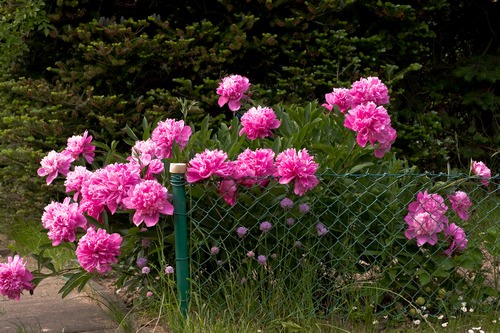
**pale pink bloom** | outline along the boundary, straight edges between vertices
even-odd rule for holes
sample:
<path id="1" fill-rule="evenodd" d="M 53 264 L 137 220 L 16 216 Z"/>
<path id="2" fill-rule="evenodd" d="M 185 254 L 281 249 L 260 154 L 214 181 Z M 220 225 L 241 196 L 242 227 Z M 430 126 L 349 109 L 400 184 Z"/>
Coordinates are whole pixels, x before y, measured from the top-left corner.
<path id="1" fill-rule="evenodd" d="M 89 179 L 92 174 L 93 173 L 83 166 L 75 166 L 74 170 L 68 172 L 66 178 L 64 182 L 66 193 L 74 192 L 73 200 L 78 200 L 83 184 Z"/>
<path id="2" fill-rule="evenodd" d="M 173 267 L 169 265 L 170 266 L 166 266 L 165 271 L 164 269 L 165 274 L 170 275 L 174 273 L 174 269 Z"/>
<path id="3" fill-rule="evenodd" d="M 287 198 L 285 198 L 280 201 L 280 206 L 284 209 L 288 209 L 286 210 L 293 208 L 294 203 L 291 199 Z"/>
<path id="4" fill-rule="evenodd" d="M 234 206 L 236 202 L 237 192 L 238 191 L 237 184 L 233 179 L 224 179 L 219 182 L 219 191 L 222 195 L 225 202 L 231 206 Z"/>
<path id="5" fill-rule="evenodd" d="M 139 170 L 132 164 L 115 163 L 107 165 L 103 168 L 96 170 L 83 185 L 81 190 L 82 198 L 80 204 L 81 209 L 86 212 L 91 216 L 98 219 L 101 212 L 106 206 L 113 215 L 119 207 L 123 207 L 123 200 L 129 195 L 129 190 L 141 181 Z"/>
<path id="6" fill-rule="evenodd" d="M 241 226 L 236 229 L 236 232 L 239 238 L 242 238 L 247 234 L 248 230 L 246 227 Z"/>
<path id="7" fill-rule="evenodd" d="M 264 139 L 264 138 L 273 136 L 273 130 L 279 128 L 280 124 L 280 120 L 277 119 L 273 109 L 271 108 L 258 106 L 257 108 L 253 107 L 243 114 L 240 120 L 241 122 L 242 128 L 239 133 L 241 137 L 244 133 L 250 140 L 254 140 L 258 138 Z"/>
<path id="8" fill-rule="evenodd" d="M 491 171 L 483 162 L 479 162 L 473 161 L 472 166 L 472 170 L 474 174 L 481 177 L 482 179 L 481 181 L 484 186 L 488 186 L 489 184 L 489 180 L 491 177 Z"/>
<path id="9" fill-rule="evenodd" d="M 334 105 L 337 105 L 341 113 L 344 113 L 351 108 L 351 99 L 350 90 L 346 88 L 334 88 L 332 92 L 325 95 L 326 103 L 321 105 L 325 107 L 330 111 L 334 110 L 333 109 Z"/>
<path id="10" fill-rule="evenodd" d="M 144 176 L 144 179 L 152 179 L 153 175 L 160 174 L 164 169 L 164 164 L 161 160 L 157 159 L 156 153 L 158 148 L 155 142 L 151 139 L 147 139 L 146 141 L 136 141 L 135 145 L 132 147 L 132 151 L 131 155 L 127 159 L 131 164 L 135 165 L 142 171 L 142 169 L 147 168 L 147 170 Z"/>
<path id="11" fill-rule="evenodd" d="M 150 273 L 151 269 L 147 266 L 143 267 L 142 266 L 141 273 L 146 275 Z"/>
<path id="12" fill-rule="evenodd" d="M 87 220 L 80 210 L 77 203 L 71 203 L 69 198 L 65 198 L 63 203 L 55 202 L 54 201 L 45 207 L 44 212 L 41 219 L 43 227 L 48 230 L 48 237 L 52 242 L 52 246 L 57 246 L 63 242 L 74 242 L 76 238 L 76 233 L 78 228 L 86 229 L 87 224 Z"/>
<path id="13" fill-rule="evenodd" d="M 392 144 L 396 138 L 396 131 L 392 128 L 390 118 L 385 108 L 381 106 L 377 107 L 375 103 L 369 102 L 357 106 L 349 111 L 346 115 L 344 122 L 345 127 L 358 133 L 356 138 L 357 142 L 361 147 L 365 147 L 368 141 L 374 148 L 377 142 L 379 144 L 375 152 L 375 156 L 379 158 L 383 157 L 384 154 L 390 150 Z"/>
<path id="14" fill-rule="evenodd" d="M 361 104 L 364 104 L 368 102 L 372 102 L 378 105 L 388 104 L 389 100 L 388 89 L 382 81 L 376 77 L 369 77 L 367 78 L 362 78 L 356 82 L 352 83 L 351 88 L 349 92 L 351 104 L 352 109 L 353 108 Z"/>
<path id="15" fill-rule="evenodd" d="M 111 270 L 111 265 L 118 262 L 118 257 L 120 254 L 120 247 L 122 242 L 122 238 L 118 233 L 109 234 L 103 229 L 99 229 L 96 231 L 93 227 L 89 227 L 86 234 L 80 238 L 76 251 L 77 258 L 82 268 L 91 273 L 96 272 L 103 274 Z"/>
<path id="16" fill-rule="evenodd" d="M 320 237 L 326 235 L 328 232 L 328 230 L 320 221 L 316 226 L 317 235 Z"/>
<path id="17" fill-rule="evenodd" d="M 467 246 L 468 241 L 464 230 L 452 222 L 451 224 L 444 229 L 443 232 L 446 237 L 450 242 L 450 247 L 443 252 L 450 257 L 454 252 L 460 252 L 464 250 Z"/>
<path id="18" fill-rule="evenodd" d="M 156 156 L 161 159 L 166 158 L 170 158 L 172 153 L 172 148 L 175 142 L 178 145 L 181 151 L 186 145 L 192 133 L 192 129 L 188 126 L 184 126 L 184 121 L 182 120 L 177 121 L 173 119 L 169 119 L 158 123 L 156 128 L 152 131 L 151 137 L 152 141 L 154 141 L 157 147 L 156 152 Z"/>
<path id="19" fill-rule="evenodd" d="M 186 180 L 191 183 L 210 178 L 212 175 L 224 178 L 232 175 L 232 165 L 227 159 L 227 154 L 219 149 L 211 150 L 206 149 L 203 153 L 198 153 L 189 161 L 186 174 Z"/>
<path id="20" fill-rule="evenodd" d="M 305 214 L 309 212 L 310 210 L 310 206 L 306 203 L 301 203 L 299 206 L 299 211 L 301 214 Z"/>
<path id="21" fill-rule="evenodd" d="M 149 291 L 146 293 L 146 297 L 150 298 L 151 297 L 153 296 L 153 292 Z"/>
<path id="22" fill-rule="evenodd" d="M 248 187 L 250 187 L 255 184 L 262 186 L 266 186 L 269 181 L 269 177 L 275 173 L 276 169 L 274 162 L 275 153 L 271 149 L 265 148 L 260 148 L 253 151 L 248 148 L 238 156 L 236 161 L 233 162 L 233 177 L 238 180 L 238 183 Z"/>
<path id="23" fill-rule="evenodd" d="M 295 222 L 295 219 L 291 217 L 286 219 L 286 223 L 288 226 L 292 226 Z"/>
<path id="24" fill-rule="evenodd" d="M 265 233 L 269 232 L 272 228 L 272 224 L 270 222 L 266 221 L 265 221 L 261 223 L 260 222 L 260 227 L 259 227 L 262 232 Z"/>
<path id="25" fill-rule="evenodd" d="M 229 75 L 231 76 L 224 77 L 215 92 L 220 96 L 218 100 L 218 105 L 221 107 L 227 103 L 231 111 L 237 111 L 241 106 L 241 99 L 245 97 L 244 93 L 248 90 L 250 86 L 249 79 L 243 76 L 237 75 Z"/>
<path id="26" fill-rule="evenodd" d="M 254 251 L 248 251 L 247 253 L 247 257 L 250 258 L 254 258 L 255 256 L 255 255 Z"/>
<path id="27" fill-rule="evenodd" d="M 169 215 L 173 215 L 174 207 L 169 201 L 169 194 L 167 189 L 156 180 L 144 180 L 130 189 L 127 197 L 123 199 L 123 203 L 126 208 L 135 210 L 133 217 L 133 223 L 138 227 L 143 221 L 147 227 L 151 227 L 157 224 L 159 220 L 160 214 Z"/>
<path id="28" fill-rule="evenodd" d="M 0 263 L 0 293 L 10 299 L 20 300 L 20 296 L 24 290 L 32 291 L 34 289 L 34 285 L 31 281 L 33 280 L 33 276 L 29 270 L 25 266 L 26 264 L 20 256 L 16 255 L 13 257 L 9 256 L 6 263 Z"/>
<path id="29" fill-rule="evenodd" d="M 219 247 L 215 246 L 212 246 L 210 250 L 210 253 L 213 255 L 217 255 L 220 251 Z"/>
<path id="30" fill-rule="evenodd" d="M 309 154 L 305 148 L 297 152 L 293 147 L 280 153 L 276 158 L 276 163 L 275 163 L 277 170 L 275 175 L 279 180 L 279 184 L 287 184 L 294 180 L 294 193 L 300 196 L 304 195 L 309 190 L 313 189 L 319 182 L 315 175 L 318 165 L 314 161 L 314 157 L 309 155 Z"/>
<path id="31" fill-rule="evenodd" d="M 468 220 L 469 216 L 469 214 L 468 210 L 471 205 L 471 201 L 466 193 L 462 191 L 457 191 L 453 194 L 447 196 L 450 201 L 452 208 L 462 220 Z"/>
<path id="32" fill-rule="evenodd" d="M 90 165 L 93 162 L 95 153 L 95 146 L 91 144 L 92 140 L 92 136 L 88 135 L 87 129 L 82 136 L 78 135 L 77 136 L 73 136 L 67 139 L 67 146 L 64 152 L 72 156 L 73 160 L 77 160 L 81 154 Z"/>
<path id="33" fill-rule="evenodd" d="M 59 153 L 53 150 L 46 155 L 40 162 L 41 166 L 37 171 L 37 174 L 41 177 L 47 176 L 46 182 L 48 186 L 59 174 L 66 176 L 69 170 L 74 159 L 71 155 L 63 153 Z"/>

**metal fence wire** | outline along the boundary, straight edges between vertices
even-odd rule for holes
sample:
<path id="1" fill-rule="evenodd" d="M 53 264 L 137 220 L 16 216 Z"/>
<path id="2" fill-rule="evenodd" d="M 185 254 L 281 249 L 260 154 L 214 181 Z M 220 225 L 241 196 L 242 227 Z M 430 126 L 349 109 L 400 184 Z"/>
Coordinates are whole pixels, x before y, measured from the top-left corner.
<path id="1" fill-rule="evenodd" d="M 226 203 L 220 194 L 217 182 L 187 185 L 188 213 L 191 260 L 191 290 L 193 297 L 215 310 L 258 316 L 269 319 L 292 315 L 327 317 L 336 315 L 351 316 L 371 314 L 396 319 L 405 318 L 423 310 L 430 314 L 461 312 L 465 309 L 485 310 L 498 307 L 500 245 L 495 242 L 499 233 L 499 175 L 492 177 L 487 187 L 478 178 L 465 175 L 431 174 L 337 174 L 328 170 L 318 175 L 320 183 L 314 190 L 301 197 L 295 195 L 289 186 L 270 181 L 266 186 L 238 187 L 236 203 L 232 206 Z M 468 246 L 463 250 L 447 254 L 451 241 L 440 232 L 436 243 L 418 246 L 416 240 L 407 238 L 404 231 L 409 227 L 405 221 L 410 203 L 416 200 L 417 192 L 438 193 L 445 201 L 447 218 L 465 231 Z M 462 220 L 452 208 L 447 196 L 458 190 L 466 192 L 471 201 L 468 220 Z"/>

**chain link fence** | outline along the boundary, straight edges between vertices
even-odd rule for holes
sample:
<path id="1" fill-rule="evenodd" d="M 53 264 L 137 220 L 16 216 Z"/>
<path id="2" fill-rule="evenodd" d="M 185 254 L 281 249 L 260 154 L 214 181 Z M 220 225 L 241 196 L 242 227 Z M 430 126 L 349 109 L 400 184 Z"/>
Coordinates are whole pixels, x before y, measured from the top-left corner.
<path id="1" fill-rule="evenodd" d="M 217 182 L 187 186 L 187 190 L 191 261 L 191 291 L 194 303 L 239 315 L 253 316 L 268 320 L 290 316 L 314 316 L 325 318 L 336 316 L 355 318 L 369 315 L 400 320 L 424 313 L 432 315 L 498 309 L 500 245 L 495 241 L 500 233 L 499 176 L 492 177 L 485 187 L 478 178 L 465 175 L 431 174 L 339 174 L 326 171 L 319 175 L 320 185 L 303 197 L 294 196 L 289 186 L 275 183 L 249 188 L 238 186 L 237 200 L 233 206 L 228 205 L 219 193 Z M 407 206 L 416 199 L 418 191 L 438 194 L 443 197 L 448 208 L 446 217 L 465 231 L 468 242 L 465 251 L 450 256 L 445 254 L 451 242 L 441 234 L 436 244 L 418 246 L 416 240 L 405 237 Z M 467 221 L 460 219 L 446 197 L 458 190 L 466 192 L 472 203 Z"/>

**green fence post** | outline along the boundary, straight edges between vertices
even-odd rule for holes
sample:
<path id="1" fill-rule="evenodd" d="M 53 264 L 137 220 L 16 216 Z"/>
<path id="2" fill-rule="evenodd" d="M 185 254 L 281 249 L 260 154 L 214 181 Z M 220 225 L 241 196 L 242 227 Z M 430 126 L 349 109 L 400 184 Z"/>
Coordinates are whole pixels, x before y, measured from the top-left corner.
<path id="1" fill-rule="evenodd" d="M 176 258 L 176 278 L 180 310 L 184 317 L 186 317 L 188 308 L 190 288 L 189 283 L 189 260 L 188 243 L 187 220 L 185 182 L 186 163 L 171 163 L 170 168 L 173 199 L 174 211 L 175 254 Z"/>

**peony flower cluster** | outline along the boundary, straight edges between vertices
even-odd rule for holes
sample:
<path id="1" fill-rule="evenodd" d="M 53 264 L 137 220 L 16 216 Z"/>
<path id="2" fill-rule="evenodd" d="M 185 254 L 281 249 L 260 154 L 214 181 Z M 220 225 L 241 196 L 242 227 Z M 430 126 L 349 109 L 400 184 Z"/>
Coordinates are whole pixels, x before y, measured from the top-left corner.
<path id="1" fill-rule="evenodd" d="M 257 184 L 263 187 L 267 185 L 271 177 L 276 178 L 280 184 L 287 184 L 293 181 L 294 187 L 294 193 L 301 196 L 316 186 L 319 182 L 315 174 L 318 166 L 314 161 L 314 157 L 309 154 L 305 148 L 299 151 L 293 148 L 288 149 L 279 154 L 274 162 L 274 152 L 269 148 L 253 150 L 247 149 L 241 153 L 235 161 L 227 161 L 227 154 L 219 150 L 208 150 L 195 156 L 188 164 L 186 176 L 187 181 L 192 183 L 215 176 L 222 178 L 219 184 L 219 189 L 228 204 L 234 205 L 236 201 L 237 186 L 242 185 L 248 187 Z"/>
<path id="2" fill-rule="evenodd" d="M 365 147 L 368 142 L 376 148 L 374 154 L 377 158 L 382 158 L 390 149 L 397 136 L 396 131 L 392 128 L 390 118 L 386 109 L 382 106 L 389 103 L 388 88 L 376 77 L 369 77 L 367 78 L 362 78 L 352 84 L 350 89 L 344 88 L 334 88 L 332 92 L 325 95 L 326 102 L 322 105 L 332 112 L 334 106 L 338 107 L 341 113 L 346 113 L 344 124 L 345 127 L 353 131 L 357 132 L 357 142 L 361 147 Z"/>
<path id="3" fill-rule="evenodd" d="M 239 133 L 240 136 L 244 134 L 251 140 L 254 140 L 258 138 L 264 139 L 264 138 L 273 136 L 272 130 L 279 128 L 280 124 L 280 120 L 277 119 L 273 109 L 271 108 L 258 106 L 257 108 L 253 107 L 243 114 L 241 118 L 241 122 L 242 128 Z"/>
<path id="4" fill-rule="evenodd" d="M 250 87 L 249 79 L 243 76 L 239 75 L 229 75 L 231 76 L 224 77 L 215 92 L 219 95 L 218 103 L 220 107 L 224 106 L 227 103 L 231 111 L 236 111 L 240 109 L 241 105 L 241 99 L 245 97 L 245 93 Z"/>
<path id="5" fill-rule="evenodd" d="M 472 164 L 472 171 L 475 175 L 480 176 L 482 180 L 481 181 L 484 186 L 488 186 L 489 184 L 489 180 L 491 177 L 491 170 L 482 162 L 473 161 Z"/>
<path id="6" fill-rule="evenodd" d="M 96 231 L 93 227 L 89 227 L 85 235 L 80 238 L 76 251 L 76 255 L 79 263 L 85 270 L 91 273 L 96 272 L 103 274 L 111 270 L 111 265 L 118 262 L 118 257 L 120 254 L 120 247 L 122 242 L 122 238 L 118 233 L 108 234 L 105 230 L 100 228 Z"/>
<path id="7" fill-rule="evenodd" d="M 20 296 L 24 290 L 32 291 L 34 289 L 34 285 L 32 282 L 33 276 L 29 270 L 25 266 L 26 264 L 22 258 L 17 255 L 13 257 L 8 257 L 8 263 L 0 263 L 0 293 L 10 299 L 20 300 Z"/>
<path id="8" fill-rule="evenodd" d="M 40 161 L 41 167 L 36 171 L 41 178 L 47 176 L 46 182 L 49 186 L 55 178 L 60 174 L 65 177 L 70 169 L 73 162 L 78 159 L 81 154 L 89 164 L 93 163 L 95 147 L 91 144 L 92 136 L 89 136 L 87 130 L 82 136 L 73 136 L 67 139 L 67 147 L 61 152 L 51 151 Z"/>
<path id="9" fill-rule="evenodd" d="M 444 253 L 450 255 L 455 252 L 464 250 L 467 244 L 467 239 L 464 231 L 454 223 L 450 224 L 447 216 L 445 215 L 448 209 L 443 197 L 436 193 L 430 194 L 426 191 L 417 193 L 417 200 L 410 203 L 408 207 L 408 213 L 405 218 L 407 225 L 404 235 L 409 239 L 416 239 L 417 243 L 419 247 L 427 243 L 430 245 L 437 245 L 439 233 L 442 233 L 445 239 L 449 241 L 450 246 Z M 457 191 L 453 194 L 448 195 L 452 208 L 462 220 L 467 220 L 469 215 L 468 210 L 471 204 L 470 200 L 465 192 Z"/>
<path id="10" fill-rule="evenodd" d="M 53 202 L 45 207 L 42 217 L 42 224 L 44 228 L 48 229 L 48 237 L 52 242 L 52 246 L 56 246 L 64 242 L 74 242 L 76 239 L 76 233 L 78 228 L 86 229 L 87 224 L 87 220 L 80 210 L 77 203 L 71 203 L 71 198 L 65 198 L 63 203 Z"/>

